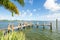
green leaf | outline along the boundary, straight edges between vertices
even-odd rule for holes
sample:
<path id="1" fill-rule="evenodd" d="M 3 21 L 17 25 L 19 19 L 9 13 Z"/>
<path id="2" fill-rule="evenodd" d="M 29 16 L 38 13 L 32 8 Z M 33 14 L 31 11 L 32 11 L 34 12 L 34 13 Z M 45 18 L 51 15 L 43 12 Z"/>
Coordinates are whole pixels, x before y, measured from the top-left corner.
<path id="1" fill-rule="evenodd" d="M 14 14 L 12 11 L 12 16 L 13 18 Z"/>
<path id="2" fill-rule="evenodd" d="M 25 3 L 24 4 L 24 0 L 17 0 L 23 7 Z"/>

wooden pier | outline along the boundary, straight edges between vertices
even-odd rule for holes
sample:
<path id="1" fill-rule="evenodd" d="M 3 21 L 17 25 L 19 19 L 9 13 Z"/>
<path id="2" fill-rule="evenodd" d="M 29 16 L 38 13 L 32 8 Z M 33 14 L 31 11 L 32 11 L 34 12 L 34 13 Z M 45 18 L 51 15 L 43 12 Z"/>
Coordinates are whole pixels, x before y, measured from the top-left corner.
<path id="1" fill-rule="evenodd" d="M 49 24 L 44 24 L 46 23 L 40 24 L 39 23 L 33 24 L 31 22 L 29 23 L 19 24 L 19 25 L 15 27 L 12 23 L 11 29 L 9 24 L 8 27 L 9 28 L 1 29 L 2 30 L 10 30 L 14 31 L 16 29 L 24 29 L 28 27 L 29 28 L 33 27 L 31 26 L 36 26 L 36 28 L 41 27 L 39 26 L 43 26 L 43 29 L 45 29 L 45 25 L 46 26 L 50 27 L 50 30 L 52 30 L 52 22 Z"/>

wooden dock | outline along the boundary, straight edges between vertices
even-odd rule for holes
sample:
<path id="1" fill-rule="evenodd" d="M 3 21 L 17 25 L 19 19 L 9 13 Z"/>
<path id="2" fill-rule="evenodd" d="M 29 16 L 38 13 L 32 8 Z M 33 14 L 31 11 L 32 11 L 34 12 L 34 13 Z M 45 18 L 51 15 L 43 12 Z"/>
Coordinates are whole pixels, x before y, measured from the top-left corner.
<path id="1" fill-rule="evenodd" d="M 1 29 L 0 30 L 14 30 L 20 28 L 18 29 L 23 29 L 27 27 L 37 26 L 36 27 L 37 29 L 39 26 L 43 26 L 43 29 L 45 29 L 45 25 L 46 26 L 50 27 L 50 30 L 52 30 L 52 23 L 48 24 L 43 24 L 35 23 L 37 24 L 27 23 L 23 23 L 25 24 L 20 24 L 17 26 L 16 27 L 12 26 L 11 28 L 7 28 Z M 7 26 L 10 27 L 10 25 Z"/>
<path id="2" fill-rule="evenodd" d="M 1 31 L 2 29 L 5 33 L 3 34 L 5 34 L 7 29 L 7 33 L 10 29 L 12 32 L 17 29 L 19 30 L 22 30 L 26 28 L 31 28 L 35 26 L 37 27 L 35 28 L 39 28 L 41 25 L 43 27 L 43 31 L 47 25 L 48 28 L 49 26 L 51 33 L 52 31 L 52 22 L 48 23 L 50 24 L 44 24 L 46 23 L 41 24 L 37 22 L 38 23 L 34 24 L 31 22 L 30 23 L 24 22 L 26 23 L 22 24 L 21 23 L 17 25 L 19 26 L 13 26 L 15 25 L 11 24 L 11 27 L 9 23 L 8 28 L 6 28 L 0 29 Z M 58 20 L 56 18 L 56 28 L 58 28 Z"/>

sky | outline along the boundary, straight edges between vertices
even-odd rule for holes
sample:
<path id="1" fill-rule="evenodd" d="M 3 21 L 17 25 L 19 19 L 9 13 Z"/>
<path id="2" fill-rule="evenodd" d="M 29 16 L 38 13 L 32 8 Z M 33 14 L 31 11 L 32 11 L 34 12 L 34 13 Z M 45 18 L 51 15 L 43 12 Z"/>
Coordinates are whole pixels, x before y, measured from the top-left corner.
<path id="1" fill-rule="evenodd" d="M 3 7 L 4 6 L 0 6 L 0 20 L 39 20 L 43 21 L 56 20 L 56 19 L 60 20 L 60 0 L 24 0 L 25 4 L 23 8 L 18 2 L 12 1 L 17 7 L 19 11 L 19 15 L 14 14 L 14 17 L 11 16 L 11 12 Z"/>

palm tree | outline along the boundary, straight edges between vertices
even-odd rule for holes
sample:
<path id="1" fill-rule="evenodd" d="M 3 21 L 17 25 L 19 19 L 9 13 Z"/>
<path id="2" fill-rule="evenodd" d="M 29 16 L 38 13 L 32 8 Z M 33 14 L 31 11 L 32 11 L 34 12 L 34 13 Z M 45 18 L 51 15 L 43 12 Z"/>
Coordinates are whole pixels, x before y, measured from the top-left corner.
<path id="1" fill-rule="evenodd" d="M 17 7 L 13 4 L 15 3 L 11 2 L 11 0 L 0 0 L 0 6 L 3 6 L 7 9 L 12 12 L 12 17 L 14 13 L 19 15 L 19 13 Z M 14 0 L 12 1 L 16 1 L 20 4 L 22 5 L 20 6 L 24 6 L 24 0 Z"/>

